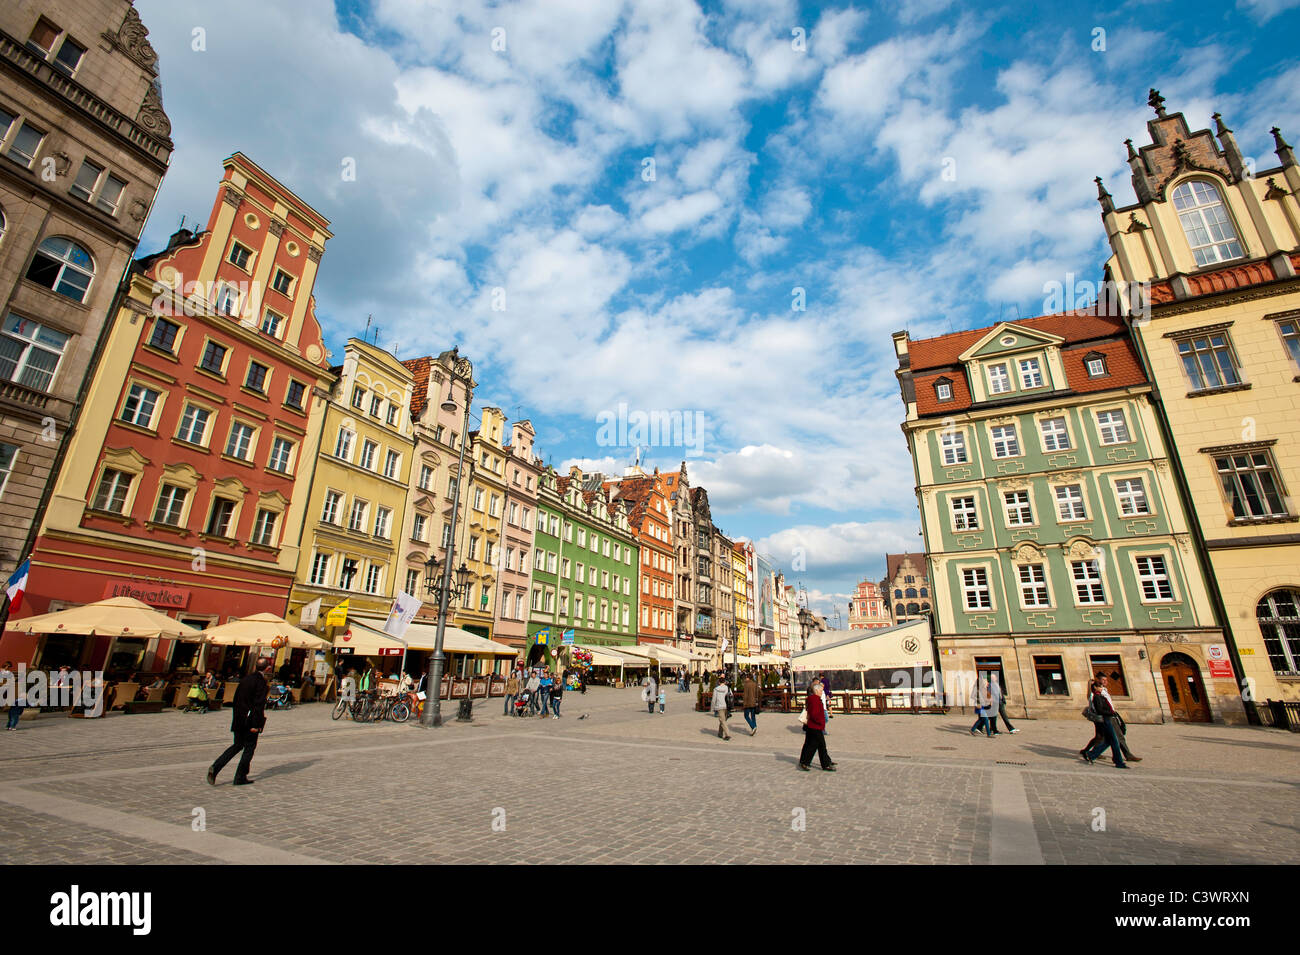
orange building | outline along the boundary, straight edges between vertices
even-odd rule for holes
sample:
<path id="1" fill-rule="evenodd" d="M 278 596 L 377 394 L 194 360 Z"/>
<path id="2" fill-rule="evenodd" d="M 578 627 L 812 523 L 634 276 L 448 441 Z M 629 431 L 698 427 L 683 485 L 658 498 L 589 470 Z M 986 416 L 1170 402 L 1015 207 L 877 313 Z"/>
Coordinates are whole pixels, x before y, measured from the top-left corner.
<path id="1" fill-rule="evenodd" d="M 674 554 L 671 532 L 672 511 L 658 481 L 636 469 L 635 473 L 618 481 L 605 482 L 604 487 L 610 494 L 611 502 L 622 502 L 629 506 L 629 523 L 640 547 L 641 562 L 639 574 L 641 592 L 639 602 L 640 612 L 637 643 L 671 643 L 674 636 Z"/>

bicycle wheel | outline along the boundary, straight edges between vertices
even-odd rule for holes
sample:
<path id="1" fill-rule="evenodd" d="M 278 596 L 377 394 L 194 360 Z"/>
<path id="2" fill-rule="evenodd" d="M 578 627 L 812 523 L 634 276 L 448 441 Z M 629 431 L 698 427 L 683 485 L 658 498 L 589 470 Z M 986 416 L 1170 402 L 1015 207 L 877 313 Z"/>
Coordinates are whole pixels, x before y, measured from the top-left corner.
<path id="1" fill-rule="evenodd" d="M 403 723 L 407 721 L 411 715 L 409 705 L 403 702 L 397 702 L 391 709 L 389 715 L 392 720 L 399 723 Z"/>
<path id="2" fill-rule="evenodd" d="M 341 699 L 337 701 L 331 715 L 333 720 L 339 720 L 348 708 L 348 704 L 346 700 Z"/>

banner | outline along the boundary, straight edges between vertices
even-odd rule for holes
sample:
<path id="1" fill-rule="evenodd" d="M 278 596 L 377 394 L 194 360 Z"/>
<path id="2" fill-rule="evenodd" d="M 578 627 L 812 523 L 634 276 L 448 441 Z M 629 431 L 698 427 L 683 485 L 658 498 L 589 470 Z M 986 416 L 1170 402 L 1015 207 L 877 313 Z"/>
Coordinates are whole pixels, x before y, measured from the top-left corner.
<path id="1" fill-rule="evenodd" d="M 350 602 L 346 599 L 333 607 L 327 614 L 325 620 L 325 626 L 345 626 L 347 622 L 348 603 Z"/>
<path id="2" fill-rule="evenodd" d="M 573 645 L 575 641 L 575 629 L 569 629 L 564 631 L 563 632 L 562 637 L 564 645 Z"/>
<path id="3" fill-rule="evenodd" d="M 300 626 L 304 627 L 313 627 L 317 624 L 322 603 L 323 598 L 318 598 L 302 607 L 300 613 Z"/>
<path id="4" fill-rule="evenodd" d="M 399 592 L 395 598 L 389 615 L 384 626 L 384 632 L 398 639 L 402 639 L 409 626 L 421 607 L 421 601 L 417 598 L 404 592 Z"/>

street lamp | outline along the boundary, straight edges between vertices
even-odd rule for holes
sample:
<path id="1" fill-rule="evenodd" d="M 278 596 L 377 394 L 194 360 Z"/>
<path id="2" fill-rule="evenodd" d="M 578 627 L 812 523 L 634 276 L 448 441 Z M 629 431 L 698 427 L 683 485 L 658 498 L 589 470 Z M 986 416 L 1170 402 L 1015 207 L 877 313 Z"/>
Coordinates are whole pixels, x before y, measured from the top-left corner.
<path id="1" fill-rule="evenodd" d="M 733 619 L 730 628 L 731 641 L 733 654 L 733 667 L 732 678 L 736 685 L 739 685 L 737 646 L 740 629 L 738 625 Z"/>
<path id="2" fill-rule="evenodd" d="M 452 584 L 456 528 L 459 505 L 459 493 L 464 473 L 465 449 L 468 443 L 468 426 L 472 369 L 468 360 L 458 357 L 458 347 L 452 350 L 451 379 L 448 384 L 447 398 L 439 405 L 443 411 L 454 412 L 458 408 L 453 396 L 453 383 L 459 379 L 465 386 L 464 422 L 460 434 L 460 446 L 456 477 L 456 488 L 451 515 L 445 562 L 442 566 L 441 582 L 435 585 L 434 581 L 439 562 L 433 556 L 426 565 L 426 569 L 433 572 L 426 586 L 429 593 L 437 596 L 439 611 L 435 640 L 435 646 L 427 691 L 432 698 L 432 706 L 426 706 L 422 719 L 423 726 L 437 727 L 442 725 L 440 690 L 445 661 L 443 647 L 447 611 L 450 599 L 462 599 L 470 570 L 463 564 L 456 570 L 457 582 Z M 458 719 L 467 721 L 472 715 L 472 704 L 468 688 L 466 698 L 462 702 Z"/>

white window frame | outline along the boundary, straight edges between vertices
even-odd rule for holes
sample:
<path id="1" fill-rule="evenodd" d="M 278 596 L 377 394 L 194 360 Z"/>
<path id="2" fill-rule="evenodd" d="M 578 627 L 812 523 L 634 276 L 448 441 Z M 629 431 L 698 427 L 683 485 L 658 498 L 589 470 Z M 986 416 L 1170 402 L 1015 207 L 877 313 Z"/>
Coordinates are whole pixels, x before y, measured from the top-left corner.
<path id="1" fill-rule="evenodd" d="M 1163 554 L 1134 555 L 1134 567 L 1141 594 L 1140 600 L 1143 604 L 1160 603 L 1171 603 L 1177 600 L 1167 559 Z M 1149 596 L 1148 589 L 1154 590 L 1156 595 Z M 1160 594 L 1162 590 L 1167 591 L 1167 595 Z M 1160 564 L 1156 569 L 1156 562 Z"/>
<path id="2" fill-rule="evenodd" d="M 966 612 L 981 612 L 994 610 L 989 571 L 986 565 L 959 567 L 963 597 L 963 606 Z M 983 601 L 979 600 L 982 592 Z"/>
<path id="3" fill-rule="evenodd" d="M 1106 409 L 1096 411 L 1095 415 L 1101 444 L 1109 446 L 1132 443 L 1133 438 L 1123 409 Z"/>
<path id="4" fill-rule="evenodd" d="M 1120 517 L 1134 517 L 1150 515 L 1152 511 L 1145 485 L 1145 480 L 1141 477 L 1114 478 L 1114 486 Z"/>
<path id="5" fill-rule="evenodd" d="M 1029 489 L 1002 491 L 1005 519 L 1008 527 L 1017 528 L 1035 525 L 1031 495 Z"/>
<path id="6" fill-rule="evenodd" d="M 1010 459 L 1022 456 L 1023 450 L 1019 444 L 1018 429 L 1016 424 L 998 425 L 990 427 L 990 443 L 995 459 Z M 999 453 L 1000 444 L 1008 453 Z M 1009 441 L 1007 436 L 1005 432 L 1009 432 Z M 998 432 L 1004 432 L 1001 437 Z"/>
<path id="7" fill-rule="evenodd" d="M 1096 558 L 1070 561 L 1070 573 L 1074 594 L 1075 605 L 1091 607 L 1104 606 L 1109 604 L 1100 560 Z M 1100 591 L 1099 597 L 1096 591 Z"/>
<path id="8" fill-rule="evenodd" d="M 977 495 L 964 495 L 949 497 L 949 509 L 953 532 L 960 533 L 981 530 Z M 965 502 L 969 502 L 969 507 L 965 506 Z"/>
<path id="9" fill-rule="evenodd" d="M 960 430 L 952 430 L 940 432 L 940 447 L 944 466 L 950 467 L 969 463 L 969 459 L 965 439 L 965 432 Z"/>
<path id="10" fill-rule="evenodd" d="M 1021 389 L 1028 390 L 1044 387 L 1045 380 L 1040 359 L 1035 355 L 1018 361 Z"/>
<path id="11" fill-rule="evenodd" d="M 1017 563 L 1016 569 L 1021 608 L 1025 610 L 1049 609 L 1054 606 L 1050 586 L 1050 576 L 1047 572 L 1047 566 L 1045 562 Z"/>
<path id="12" fill-rule="evenodd" d="M 999 395 L 1011 392 L 1014 386 L 1009 369 L 1009 364 L 1004 362 L 987 365 L 987 379 L 989 383 L 989 394 L 994 395 Z"/>
<path id="13" fill-rule="evenodd" d="M 1053 486 L 1053 493 L 1057 508 L 1058 520 L 1065 523 L 1087 520 L 1087 508 L 1082 484 L 1070 484 Z M 1069 509 L 1068 514 L 1063 511 L 1063 506 Z M 1070 493 L 1072 489 L 1077 492 L 1077 496 Z M 1076 505 L 1080 513 L 1076 515 L 1075 510 Z M 1061 492 L 1066 492 L 1064 496 Z"/>
<path id="14" fill-rule="evenodd" d="M 1051 453 L 1072 450 L 1072 443 L 1067 419 L 1063 416 L 1041 419 L 1039 423 L 1040 438 L 1044 453 Z"/>

